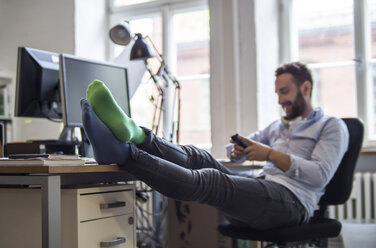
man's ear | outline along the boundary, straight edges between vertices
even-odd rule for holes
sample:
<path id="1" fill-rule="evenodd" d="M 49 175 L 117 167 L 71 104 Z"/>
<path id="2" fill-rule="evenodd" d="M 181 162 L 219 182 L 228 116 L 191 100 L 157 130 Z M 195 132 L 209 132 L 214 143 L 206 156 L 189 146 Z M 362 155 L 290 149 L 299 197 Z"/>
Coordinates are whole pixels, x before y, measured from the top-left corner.
<path id="1" fill-rule="evenodd" d="M 302 94 L 305 96 L 310 96 L 312 85 L 309 81 L 305 80 L 307 81 L 303 82 L 303 83 L 300 88 L 301 88 Z"/>

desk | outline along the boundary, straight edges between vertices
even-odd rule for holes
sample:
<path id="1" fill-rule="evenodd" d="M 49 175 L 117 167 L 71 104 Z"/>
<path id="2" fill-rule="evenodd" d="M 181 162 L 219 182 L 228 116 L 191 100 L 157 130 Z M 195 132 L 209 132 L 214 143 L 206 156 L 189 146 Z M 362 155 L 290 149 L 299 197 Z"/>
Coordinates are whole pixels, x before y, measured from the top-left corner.
<path id="1" fill-rule="evenodd" d="M 135 179 L 116 165 L 85 165 L 83 166 L 0 166 L 0 186 L 6 187 L 6 185 L 40 185 L 42 197 L 42 248 L 61 248 L 61 186 L 78 185 L 83 185 L 103 183 L 114 183 L 134 180 Z"/>

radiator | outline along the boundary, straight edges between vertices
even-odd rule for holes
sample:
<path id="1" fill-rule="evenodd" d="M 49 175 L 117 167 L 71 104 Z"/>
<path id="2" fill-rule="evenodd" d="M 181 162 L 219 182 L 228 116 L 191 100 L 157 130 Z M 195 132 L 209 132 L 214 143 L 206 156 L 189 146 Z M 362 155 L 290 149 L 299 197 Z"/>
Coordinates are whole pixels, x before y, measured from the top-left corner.
<path id="1" fill-rule="evenodd" d="M 344 220 L 352 221 L 360 223 L 375 223 L 376 217 L 376 173 L 364 172 L 357 172 L 354 177 L 353 188 L 350 197 L 346 203 L 342 205 L 334 206 L 329 206 L 329 217 L 334 218 L 341 221 Z"/>

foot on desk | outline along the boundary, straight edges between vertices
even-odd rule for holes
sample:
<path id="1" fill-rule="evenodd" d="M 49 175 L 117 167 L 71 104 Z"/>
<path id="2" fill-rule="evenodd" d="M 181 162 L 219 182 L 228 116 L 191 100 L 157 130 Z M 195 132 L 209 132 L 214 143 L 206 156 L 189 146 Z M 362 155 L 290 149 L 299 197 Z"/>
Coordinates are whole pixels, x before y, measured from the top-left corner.
<path id="1" fill-rule="evenodd" d="M 129 143 L 123 142 L 116 138 L 106 125 L 97 117 L 88 101 L 82 98 L 81 103 L 82 115 L 84 130 L 93 148 L 95 160 L 100 164 L 115 164 L 122 165 L 126 163 L 129 157 L 130 152 Z"/>
<path id="2" fill-rule="evenodd" d="M 143 143 L 146 137 L 144 130 L 137 125 L 131 118 L 126 115 L 117 103 L 109 89 L 108 89 L 104 83 L 98 80 L 94 80 L 87 88 L 87 99 L 96 115 L 111 131 L 120 141 L 127 142 L 131 142 L 137 145 Z"/>

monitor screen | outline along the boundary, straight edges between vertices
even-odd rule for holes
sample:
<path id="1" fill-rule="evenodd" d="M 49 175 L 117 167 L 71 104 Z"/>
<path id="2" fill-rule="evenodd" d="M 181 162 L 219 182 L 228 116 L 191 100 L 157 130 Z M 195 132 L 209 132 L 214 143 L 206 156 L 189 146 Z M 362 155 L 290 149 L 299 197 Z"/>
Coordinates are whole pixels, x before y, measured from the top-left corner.
<path id="1" fill-rule="evenodd" d="M 70 55 L 62 54 L 60 57 L 60 84 L 62 103 L 63 118 L 65 126 L 70 127 L 82 127 L 82 118 L 80 100 L 86 98 L 86 91 L 88 86 L 92 81 L 97 80 L 104 82 L 111 92 L 118 104 L 127 115 L 130 116 L 130 110 L 127 77 L 127 69 L 119 65 L 85 59 Z"/>
<path id="2" fill-rule="evenodd" d="M 36 117 L 54 119 L 62 119 L 59 86 L 59 55 L 56 53 L 25 47 L 18 47 L 18 53 L 17 72 L 16 89 L 15 116 L 22 117 Z"/>

